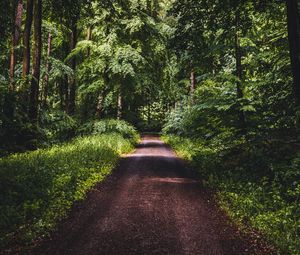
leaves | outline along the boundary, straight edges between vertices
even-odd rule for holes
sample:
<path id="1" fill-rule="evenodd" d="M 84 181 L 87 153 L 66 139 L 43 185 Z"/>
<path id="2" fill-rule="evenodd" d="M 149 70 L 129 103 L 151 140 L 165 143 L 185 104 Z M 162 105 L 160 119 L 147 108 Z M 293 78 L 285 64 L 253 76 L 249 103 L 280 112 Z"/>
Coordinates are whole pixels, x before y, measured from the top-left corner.
<path id="1" fill-rule="evenodd" d="M 1 202 L 0 209 L 0 229 L 1 235 L 0 242 L 1 246 L 6 245 L 10 238 L 14 233 L 18 233 L 18 238 L 24 238 L 18 241 L 22 243 L 34 240 L 38 237 L 46 234 L 53 229 L 59 220 L 66 216 L 67 212 L 75 201 L 83 199 L 87 191 L 91 189 L 95 184 L 103 180 L 111 171 L 116 164 L 120 154 L 130 152 L 133 148 L 133 144 L 137 142 L 138 136 L 134 128 L 122 122 L 113 121 L 115 122 L 109 122 L 110 128 L 102 131 L 100 135 L 90 136 L 78 138 L 71 142 L 65 144 L 57 145 L 47 149 L 15 155 L 0 159 L 0 183 L 2 190 L 0 196 Z M 54 123 L 59 128 L 63 128 L 64 122 Z M 58 120 L 59 116 L 52 116 L 54 121 L 54 119 Z M 125 139 L 126 135 L 129 139 Z"/>

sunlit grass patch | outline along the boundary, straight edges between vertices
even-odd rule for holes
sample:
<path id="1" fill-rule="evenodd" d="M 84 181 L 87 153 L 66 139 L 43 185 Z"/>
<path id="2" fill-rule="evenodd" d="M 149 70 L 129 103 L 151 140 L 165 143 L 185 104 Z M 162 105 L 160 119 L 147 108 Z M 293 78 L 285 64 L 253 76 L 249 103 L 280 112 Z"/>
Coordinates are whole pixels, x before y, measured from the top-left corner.
<path id="1" fill-rule="evenodd" d="M 64 217 L 75 201 L 83 199 L 88 191 L 97 183 L 101 181 L 109 174 L 116 164 L 119 157 L 122 154 L 131 152 L 133 148 L 132 140 L 126 139 L 121 135 L 116 133 L 106 134 L 78 138 L 71 142 L 63 145 L 56 145 L 51 148 L 13 155 L 0 159 L 0 223 L 1 245 L 5 246 L 12 237 L 16 237 L 29 242 L 48 233 L 48 231 L 54 228 L 58 220 Z"/>

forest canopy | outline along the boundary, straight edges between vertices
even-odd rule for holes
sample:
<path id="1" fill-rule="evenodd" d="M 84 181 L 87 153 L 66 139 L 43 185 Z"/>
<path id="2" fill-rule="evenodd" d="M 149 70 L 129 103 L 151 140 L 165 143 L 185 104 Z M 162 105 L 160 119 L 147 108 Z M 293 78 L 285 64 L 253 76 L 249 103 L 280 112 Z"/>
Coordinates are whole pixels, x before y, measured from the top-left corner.
<path id="1" fill-rule="evenodd" d="M 134 133 L 133 144 L 137 142 L 138 136 L 132 125 L 142 132 L 163 132 L 166 141 L 179 153 L 191 161 L 214 186 L 221 190 L 222 200 L 234 217 L 246 219 L 258 229 L 268 234 L 270 240 L 291 254 L 299 253 L 299 216 L 300 174 L 299 168 L 300 88 L 300 5 L 297 0 L 253 0 L 234 1 L 201 0 L 0 0 L 0 156 L 4 158 L 13 153 L 46 148 L 72 140 L 72 147 L 79 137 L 93 134 L 94 130 L 108 129 L 110 133 Z M 127 153 L 131 147 L 123 140 Z M 280 225 L 284 218 L 287 225 Z M 275 204 L 273 208 L 270 204 L 273 199 Z M 114 119 L 126 121 L 120 123 Z M 248 198 L 245 194 L 254 195 Z"/>
<path id="2" fill-rule="evenodd" d="M 2 146 L 4 150 L 36 147 L 41 140 L 48 141 L 54 133 L 52 129 L 60 122 L 70 138 L 75 135 L 74 127 L 96 119 L 109 118 L 125 119 L 143 130 L 159 130 L 166 122 L 168 114 L 180 105 L 196 106 L 198 112 L 203 110 L 202 123 L 213 123 L 215 133 L 225 126 L 238 129 L 244 134 L 248 131 L 276 133 L 296 132 L 298 119 L 299 83 L 299 31 L 297 1 L 222 1 L 161 1 L 157 0 L 95 1 L 88 0 L 64 1 L 7 1 L 2 1 L 0 49 L 1 73 L 1 130 Z M 201 129 L 206 126 L 195 122 Z"/>

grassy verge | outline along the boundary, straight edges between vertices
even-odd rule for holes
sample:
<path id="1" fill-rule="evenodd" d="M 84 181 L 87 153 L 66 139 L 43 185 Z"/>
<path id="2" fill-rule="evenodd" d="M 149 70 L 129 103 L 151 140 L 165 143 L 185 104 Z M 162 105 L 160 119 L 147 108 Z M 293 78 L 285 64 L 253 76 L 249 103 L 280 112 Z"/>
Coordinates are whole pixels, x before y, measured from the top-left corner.
<path id="1" fill-rule="evenodd" d="M 268 239 L 278 247 L 278 254 L 286 255 L 291 254 L 296 255 L 300 253 L 300 155 L 291 153 L 290 148 L 284 146 L 274 145 L 274 148 L 270 145 L 265 144 L 261 142 L 257 144 L 248 142 L 242 139 L 238 140 L 231 139 L 218 138 L 208 141 L 198 139 L 194 140 L 170 135 L 172 136 L 164 136 L 163 140 L 172 146 L 178 155 L 189 161 L 200 174 L 209 186 L 218 189 L 217 197 L 221 205 L 235 221 L 237 221 L 241 226 L 250 225 L 265 234 Z"/>
<path id="2" fill-rule="evenodd" d="M 125 138 L 121 135 L 116 133 L 112 133 L 78 138 L 71 142 L 63 145 L 58 145 L 48 149 L 44 149 L 31 152 L 12 155 L 8 157 L 0 159 L 0 248 L 3 249 L 10 246 L 12 240 L 18 240 L 22 243 L 29 243 L 36 239 L 46 234 L 55 227 L 58 220 L 64 218 L 74 202 L 84 198 L 87 191 L 97 183 L 104 179 L 111 171 L 115 166 L 120 155 L 124 153 L 130 153 L 133 149 L 133 143 L 137 142 L 138 136 L 135 140 Z"/>

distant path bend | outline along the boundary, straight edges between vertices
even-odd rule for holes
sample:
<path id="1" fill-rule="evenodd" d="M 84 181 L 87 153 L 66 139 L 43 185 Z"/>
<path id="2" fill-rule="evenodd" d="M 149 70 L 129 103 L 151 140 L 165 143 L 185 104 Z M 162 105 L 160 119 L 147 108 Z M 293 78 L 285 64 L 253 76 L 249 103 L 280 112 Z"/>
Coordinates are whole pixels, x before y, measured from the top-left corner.
<path id="1" fill-rule="evenodd" d="M 144 136 L 142 142 L 134 153 L 122 159 L 118 167 L 108 179 L 89 192 L 87 199 L 74 207 L 68 219 L 61 224 L 50 240 L 46 241 L 34 250 L 33 254 L 69 255 L 91 255 L 138 254 L 142 255 L 153 254 L 168 254 L 215 255 L 265 254 L 259 244 L 251 245 L 252 241 L 247 236 L 241 236 L 236 227 L 229 224 L 226 216 L 215 204 L 208 193 L 190 172 L 182 161 L 178 159 L 172 150 L 157 137 L 153 136 Z"/>

